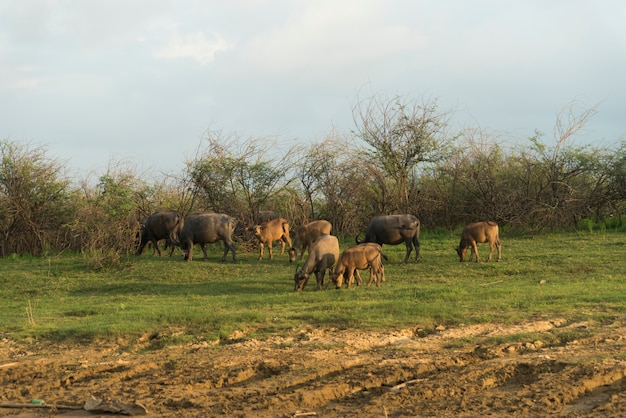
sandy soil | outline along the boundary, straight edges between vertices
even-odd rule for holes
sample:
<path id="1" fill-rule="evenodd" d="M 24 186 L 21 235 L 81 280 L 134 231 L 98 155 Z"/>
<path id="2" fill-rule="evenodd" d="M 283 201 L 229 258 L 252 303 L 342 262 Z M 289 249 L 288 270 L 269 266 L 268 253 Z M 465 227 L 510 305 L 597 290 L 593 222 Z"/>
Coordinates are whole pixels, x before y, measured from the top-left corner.
<path id="1" fill-rule="evenodd" d="M 626 319 L 622 318 L 610 324 L 580 323 L 568 324 L 562 319 L 542 319 L 516 326 L 476 325 L 447 329 L 443 327 L 428 335 L 418 328 L 386 333 L 369 333 L 305 328 L 294 330 L 291 336 L 263 341 L 245 340 L 243 334 L 232 336 L 230 343 L 218 345 L 203 341 L 184 346 L 153 349 L 160 336 L 147 336 L 130 350 L 121 342 L 107 346 L 71 347 L 31 345 L 18 345 L 0 335 L 0 415 L 24 417 L 45 416 L 95 416 L 81 407 L 90 396 L 146 406 L 149 416 L 168 417 L 190 416 L 275 417 L 313 416 L 378 417 L 434 416 L 441 417 L 512 416 L 605 417 L 626 415 Z M 503 343 L 503 336 L 524 333 L 548 336 L 556 330 L 580 337 L 566 342 L 543 343 L 551 338 Z M 6 408 L 7 404 L 29 403 L 34 398 L 46 400 L 47 408 Z M 80 409 L 65 409 L 58 406 L 75 406 Z"/>

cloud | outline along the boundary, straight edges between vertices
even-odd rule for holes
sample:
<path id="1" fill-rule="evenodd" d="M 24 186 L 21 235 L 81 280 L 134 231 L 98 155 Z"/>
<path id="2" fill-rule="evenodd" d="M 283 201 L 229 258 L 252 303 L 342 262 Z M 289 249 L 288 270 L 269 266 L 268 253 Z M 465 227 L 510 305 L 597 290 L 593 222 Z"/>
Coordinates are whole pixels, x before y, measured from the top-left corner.
<path id="1" fill-rule="evenodd" d="M 260 33 L 251 40 L 246 47 L 245 56 L 248 61 L 270 72 L 288 73 L 288 72 L 314 69 L 326 74 L 328 69 L 336 70 L 348 66 L 357 67 L 366 62 L 376 61 L 395 54 L 419 49 L 425 45 L 425 38 L 419 35 L 414 29 L 400 23 L 388 22 L 382 17 L 390 11 L 385 3 L 368 1 L 318 1 L 298 3 L 300 7 L 283 23 Z"/>
<path id="2" fill-rule="evenodd" d="M 213 62 L 217 53 L 225 51 L 229 49 L 229 45 L 224 38 L 217 34 L 213 34 L 212 39 L 208 39 L 203 32 L 197 32 L 181 36 L 177 31 L 165 46 L 156 51 L 155 57 L 162 59 L 192 59 L 203 65 Z"/>

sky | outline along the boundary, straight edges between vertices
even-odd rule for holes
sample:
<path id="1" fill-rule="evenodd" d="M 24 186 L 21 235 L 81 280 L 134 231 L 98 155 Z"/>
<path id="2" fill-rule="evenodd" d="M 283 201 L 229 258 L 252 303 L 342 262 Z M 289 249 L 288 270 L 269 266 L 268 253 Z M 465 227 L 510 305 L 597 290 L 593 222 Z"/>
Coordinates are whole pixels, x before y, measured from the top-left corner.
<path id="1" fill-rule="evenodd" d="M 471 126 L 523 140 L 539 129 L 550 142 L 558 113 L 574 100 L 582 110 L 596 107 L 597 113 L 588 123 L 579 139 L 594 144 L 615 144 L 626 135 L 626 1 L 611 0 L 228 0 L 0 0 L 0 139 L 46 147 L 48 157 L 61 159 L 75 177 L 104 172 L 112 162 L 127 161 L 148 172 L 178 173 L 202 145 L 209 131 L 246 138 L 266 138 L 295 147 L 321 141 L 330 133 L 349 135 L 356 128 L 352 111 L 359 101 L 373 96 L 435 101 L 440 111 L 454 110 L 452 122 L 460 127 Z"/>

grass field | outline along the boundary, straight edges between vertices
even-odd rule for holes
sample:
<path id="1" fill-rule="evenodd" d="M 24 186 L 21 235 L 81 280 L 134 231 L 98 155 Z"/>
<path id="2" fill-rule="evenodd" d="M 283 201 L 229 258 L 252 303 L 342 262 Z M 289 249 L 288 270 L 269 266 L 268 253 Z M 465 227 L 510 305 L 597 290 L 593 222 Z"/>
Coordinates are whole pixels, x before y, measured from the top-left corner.
<path id="1" fill-rule="evenodd" d="M 283 333 L 302 324 L 343 329 L 398 329 L 412 327 L 426 333 L 438 326 L 490 322 L 513 323 L 541 315 L 558 315 L 572 321 L 590 318 L 601 321 L 613 319 L 626 313 L 626 235 L 619 232 L 586 232 L 516 237 L 502 236 L 503 256 L 501 263 L 460 263 L 453 247 L 458 244 L 458 234 L 422 235 L 421 261 L 402 264 L 404 245 L 382 248 L 389 259 L 385 264 L 386 281 L 380 288 L 363 286 L 350 289 L 316 291 L 313 277 L 302 293 L 293 292 L 294 264 L 290 264 L 286 255 L 258 262 L 256 253 L 239 253 L 237 262 L 220 262 L 222 245 L 211 247 L 209 261 L 202 261 L 200 254 L 191 262 L 184 262 L 178 252 L 174 258 L 152 256 L 150 250 L 140 257 L 132 256 L 116 267 L 92 271 L 83 255 L 65 255 L 39 258 L 14 256 L 0 259 L 0 333 L 16 339 L 82 342 L 117 339 L 131 342 L 141 337 L 159 335 L 159 344 L 174 344 L 198 339 L 229 341 L 245 330 L 246 338 L 260 338 Z M 478 247 L 482 259 L 487 260 L 488 247 L 484 244 Z M 369 273 L 362 272 L 365 283 Z"/>

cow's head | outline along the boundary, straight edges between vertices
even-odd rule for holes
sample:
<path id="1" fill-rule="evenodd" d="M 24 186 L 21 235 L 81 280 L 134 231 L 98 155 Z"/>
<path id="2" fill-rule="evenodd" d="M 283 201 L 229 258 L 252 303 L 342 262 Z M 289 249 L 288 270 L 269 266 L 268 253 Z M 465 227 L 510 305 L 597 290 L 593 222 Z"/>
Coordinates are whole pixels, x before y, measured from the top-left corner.
<path id="1" fill-rule="evenodd" d="M 467 249 L 467 247 L 463 247 L 459 246 L 460 247 L 456 247 L 455 249 L 460 259 L 460 262 L 463 262 L 466 255 Z"/>
<path id="2" fill-rule="evenodd" d="M 310 274 L 306 273 L 306 272 L 304 268 L 300 270 L 299 271 L 297 265 L 296 267 L 296 271 L 294 274 L 294 291 L 302 291 L 308 280 Z"/>
<path id="3" fill-rule="evenodd" d="M 343 280 L 344 276 L 343 272 L 329 271 L 330 281 L 334 284 L 337 289 L 340 289 L 343 285 Z"/>
<path id="4" fill-rule="evenodd" d="M 293 247 L 292 247 L 288 250 L 289 258 L 290 262 L 294 262 L 296 261 L 297 251 L 298 250 Z"/>

